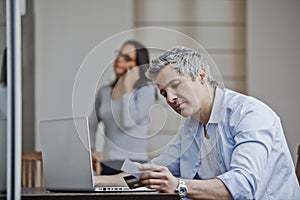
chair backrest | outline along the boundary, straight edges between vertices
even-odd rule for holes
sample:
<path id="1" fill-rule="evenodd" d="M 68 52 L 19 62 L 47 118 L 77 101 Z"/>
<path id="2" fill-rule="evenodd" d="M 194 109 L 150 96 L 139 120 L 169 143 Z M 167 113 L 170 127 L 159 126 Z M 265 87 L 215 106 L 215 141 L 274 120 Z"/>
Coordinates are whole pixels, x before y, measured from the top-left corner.
<path id="1" fill-rule="evenodd" d="M 300 143 L 298 146 L 297 156 L 296 167 L 296 173 L 298 180 L 300 186 Z"/>
<path id="2" fill-rule="evenodd" d="M 28 188 L 35 187 L 44 187 L 44 176 L 43 169 L 42 152 L 28 151 L 24 152 L 22 152 L 22 187 L 30 187 Z M 40 172 L 38 175 L 38 171 L 40 168 Z M 37 180 L 40 178 L 40 181 Z"/>

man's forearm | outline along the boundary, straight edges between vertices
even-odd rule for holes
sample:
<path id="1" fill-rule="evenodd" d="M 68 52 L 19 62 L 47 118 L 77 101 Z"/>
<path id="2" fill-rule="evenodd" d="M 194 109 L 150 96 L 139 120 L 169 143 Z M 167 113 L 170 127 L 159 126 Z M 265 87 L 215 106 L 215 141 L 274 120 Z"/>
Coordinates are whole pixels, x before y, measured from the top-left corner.
<path id="1" fill-rule="evenodd" d="M 185 180 L 188 190 L 188 192 L 186 196 L 187 198 L 196 199 L 232 199 L 232 197 L 230 193 L 222 181 L 218 179 L 212 179 L 208 180 Z"/>

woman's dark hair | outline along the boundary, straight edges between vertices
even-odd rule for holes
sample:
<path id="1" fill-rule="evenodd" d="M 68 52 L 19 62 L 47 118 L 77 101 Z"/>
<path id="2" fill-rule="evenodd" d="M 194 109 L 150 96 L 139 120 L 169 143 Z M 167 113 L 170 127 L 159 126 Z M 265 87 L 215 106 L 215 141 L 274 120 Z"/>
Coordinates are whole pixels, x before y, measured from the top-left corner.
<path id="1" fill-rule="evenodd" d="M 7 49 L 5 48 L 4 50 L 2 64 L 1 69 L 2 67 L 1 72 L 0 83 L 4 83 L 5 87 L 7 84 Z"/>
<path id="2" fill-rule="evenodd" d="M 150 81 L 145 75 L 145 73 L 149 66 L 149 56 L 148 51 L 144 45 L 139 42 L 135 40 L 129 40 L 124 43 L 123 43 L 122 47 L 129 44 L 134 46 L 136 50 L 136 58 L 135 62 L 136 64 L 139 68 L 140 78 L 135 84 L 135 88 L 141 87 L 142 86 L 146 83 Z M 117 77 L 116 80 L 110 85 L 114 86 L 117 82 Z"/>

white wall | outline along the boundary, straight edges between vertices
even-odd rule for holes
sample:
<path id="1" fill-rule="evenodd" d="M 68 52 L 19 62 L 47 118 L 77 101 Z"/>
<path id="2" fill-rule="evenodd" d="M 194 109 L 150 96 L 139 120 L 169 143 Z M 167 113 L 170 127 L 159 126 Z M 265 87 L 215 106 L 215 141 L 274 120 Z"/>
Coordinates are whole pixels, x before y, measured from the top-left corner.
<path id="1" fill-rule="evenodd" d="M 299 104 L 300 100 L 300 77 L 299 79 L 300 71 L 300 4 L 300 0 L 248 0 L 247 7 L 247 30 L 248 37 L 247 38 L 248 79 L 247 83 L 248 87 L 248 93 L 257 97 L 271 106 L 278 114 L 281 118 L 290 150 L 294 160 L 296 160 L 297 147 L 300 142 L 300 132 L 299 128 L 300 118 L 300 108 Z"/>
<path id="2" fill-rule="evenodd" d="M 39 121 L 45 119 L 68 117 L 72 116 L 72 92 L 76 74 L 83 61 L 90 51 L 97 45 L 112 35 L 128 29 L 133 28 L 133 1 L 131 0 L 67 0 L 34 0 L 35 20 L 35 65 L 36 69 L 35 73 L 36 93 L 36 148 L 39 148 Z M 101 58 L 94 66 L 101 68 Z M 88 113 L 88 106 L 83 105 L 83 112 Z M 113 52 L 109 49 L 109 56 L 114 57 Z M 120 47 L 121 43 L 115 45 L 117 46 L 111 48 L 116 49 Z M 91 84 L 91 88 L 97 87 Z"/>

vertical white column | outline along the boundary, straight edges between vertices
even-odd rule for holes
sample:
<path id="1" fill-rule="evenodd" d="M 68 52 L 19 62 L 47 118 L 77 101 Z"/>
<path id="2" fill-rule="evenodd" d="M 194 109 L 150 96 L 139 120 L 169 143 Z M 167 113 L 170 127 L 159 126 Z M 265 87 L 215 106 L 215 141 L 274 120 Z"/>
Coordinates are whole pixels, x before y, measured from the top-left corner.
<path id="1" fill-rule="evenodd" d="M 21 187 L 21 146 L 22 136 L 21 132 L 22 128 L 22 104 L 21 69 L 21 33 L 20 0 L 8 0 L 6 5 L 7 13 L 7 49 L 8 81 L 7 85 L 8 97 L 7 109 L 8 113 L 7 120 L 8 123 L 7 134 L 7 199 L 15 200 L 20 199 Z"/>

